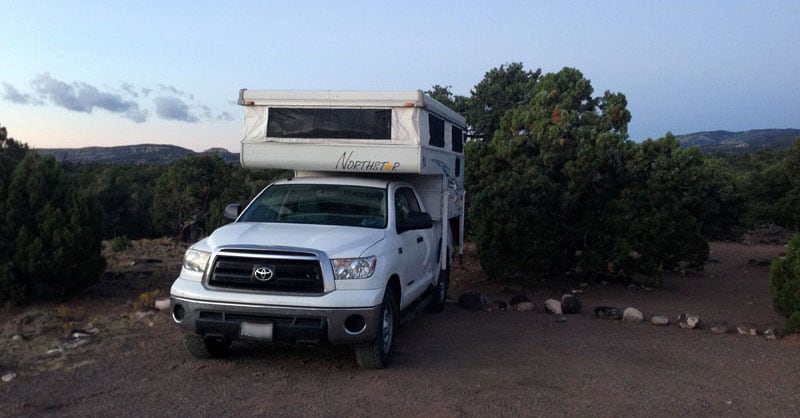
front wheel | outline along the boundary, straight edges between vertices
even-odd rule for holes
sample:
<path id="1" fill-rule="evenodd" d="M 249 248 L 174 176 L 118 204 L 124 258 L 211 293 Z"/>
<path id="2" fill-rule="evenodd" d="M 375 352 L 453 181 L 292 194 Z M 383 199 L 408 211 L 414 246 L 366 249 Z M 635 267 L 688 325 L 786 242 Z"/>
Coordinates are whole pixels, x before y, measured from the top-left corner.
<path id="1" fill-rule="evenodd" d="M 387 289 L 382 303 L 382 307 L 378 327 L 379 325 L 378 333 L 375 339 L 369 343 L 355 347 L 355 352 L 357 361 L 360 367 L 367 369 L 383 369 L 388 365 L 391 359 L 394 347 L 399 315 L 399 311 L 398 304 L 390 289 Z"/>

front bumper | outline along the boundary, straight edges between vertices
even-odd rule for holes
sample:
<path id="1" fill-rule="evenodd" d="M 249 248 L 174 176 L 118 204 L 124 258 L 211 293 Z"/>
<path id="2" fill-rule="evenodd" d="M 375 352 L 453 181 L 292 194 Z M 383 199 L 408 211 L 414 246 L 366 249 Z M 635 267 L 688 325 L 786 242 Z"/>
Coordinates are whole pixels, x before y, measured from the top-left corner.
<path id="1" fill-rule="evenodd" d="M 171 301 L 171 308 L 174 320 L 184 329 L 205 336 L 223 337 L 233 340 L 241 338 L 241 322 L 257 324 L 272 324 L 272 336 L 266 341 L 278 341 L 308 343 L 356 344 L 371 341 L 376 337 L 381 306 L 365 308 L 316 308 L 242 304 L 234 303 L 197 300 L 172 296 Z"/>

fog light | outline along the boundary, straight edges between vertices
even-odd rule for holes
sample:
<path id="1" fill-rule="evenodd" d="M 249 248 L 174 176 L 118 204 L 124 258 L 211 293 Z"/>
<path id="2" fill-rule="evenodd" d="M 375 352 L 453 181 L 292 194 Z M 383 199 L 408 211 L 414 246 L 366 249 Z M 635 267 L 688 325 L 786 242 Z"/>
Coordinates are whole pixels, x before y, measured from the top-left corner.
<path id="1" fill-rule="evenodd" d="M 173 319 L 177 322 L 182 322 L 185 317 L 185 311 L 181 304 L 175 304 L 173 307 Z"/>
<path id="2" fill-rule="evenodd" d="M 351 315 L 346 319 L 344 324 L 346 332 L 351 335 L 357 335 L 362 333 L 366 328 L 366 323 L 364 318 L 360 315 Z"/>

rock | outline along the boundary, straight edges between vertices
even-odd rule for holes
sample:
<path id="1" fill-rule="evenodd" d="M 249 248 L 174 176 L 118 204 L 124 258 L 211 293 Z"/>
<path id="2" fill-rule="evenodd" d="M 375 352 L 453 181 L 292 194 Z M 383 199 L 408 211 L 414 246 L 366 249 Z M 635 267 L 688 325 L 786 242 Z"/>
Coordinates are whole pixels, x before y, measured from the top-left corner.
<path id="1" fill-rule="evenodd" d="M 782 337 L 782 332 L 783 331 L 772 328 L 767 328 L 769 329 L 764 330 L 763 335 L 765 339 L 772 340 L 778 339 Z"/>
<path id="2" fill-rule="evenodd" d="M 560 323 L 565 323 L 567 320 L 567 318 L 563 316 L 558 318 L 557 319 L 556 317 L 555 322 Z"/>
<path id="3" fill-rule="evenodd" d="M 746 323 L 737 326 L 737 330 L 739 334 L 746 335 L 757 336 L 758 334 L 758 329 L 756 325 L 750 323 Z"/>
<path id="4" fill-rule="evenodd" d="M 96 335 L 100 333 L 102 331 L 99 328 L 95 327 L 92 328 L 88 330 L 88 332 L 93 335 Z"/>
<path id="5" fill-rule="evenodd" d="M 642 312 L 638 309 L 631 307 L 627 307 L 623 312 L 622 320 L 630 322 L 641 322 L 644 320 L 644 316 Z"/>
<path id="6" fill-rule="evenodd" d="M 528 302 L 524 302 L 518 303 L 515 307 L 516 310 L 520 312 L 526 312 L 533 311 L 534 309 L 534 303 L 529 301 Z"/>
<path id="7" fill-rule="evenodd" d="M 526 302 L 531 302 L 530 298 L 523 294 L 518 294 L 516 295 L 515 295 L 510 299 L 509 304 L 512 307 L 516 307 L 518 304 Z"/>
<path id="8" fill-rule="evenodd" d="M 458 304 L 465 310 L 474 312 L 477 311 L 481 311 L 485 309 L 487 304 L 486 299 L 481 293 L 470 292 L 461 295 L 458 300 Z"/>
<path id="9" fill-rule="evenodd" d="M 7 373 L 2 376 L 2 382 L 6 383 L 10 382 L 17 377 L 16 373 L 10 372 L 12 373 Z"/>
<path id="10" fill-rule="evenodd" d="M 684 329 L 695 329 L 699 327 L 701 322 L 699 315 L 685 314 L 681 314 L 678 318 L 677 322 L 680 327 Z"/>
<path id="11" fill-rule="evenodd" d="M 669 325 L 669 318 L 666 316 L 660 315 L 656 315 L 651 318 L 651 324 L 659 326 L 665 326 Z"/>
<path id="12" fill-rule="evenodd" d="M 502 311 L 506 311 L 508 306 L 506 302 L 499 300 L 492 302 L 490 309 L 493 310 Z"/>
<path id="13" fill-rule="evenodd" d="M 169 311 L 171 306 L 171 303 L 169 298 L 164 298 L 160 299 L 157 299 L 154 304 L 155 305 L 155 309 L 159 311 Z"/>
<path id="14" fill-rule="evenodd" d="M 87 339 L 91 337 L 92 335 L 90 332 L 81 330 L 74 330 L 70 333 L 69 338 L 72 339 Z"/>
<path id="15" fill-rule="evenodd" d="M 619 309 L 615 307 L 605 306 L 597 306 L 593 311 L 596 317 L 606 319 L 622 319 L 622 314 Z"/>
<path id="16" fill-rule="evenodd" d="M 149 311 L 137 311 L 136 314 L 136 318 L 139 320 L 145 320 L 153 316 L 155 312 Z"/>
<path id="17" fill-rule="evenodd" d="M 63 353 L 63 350 L 59 348 L 52 348 L 54 349 L 47 350 L 46 353 L 47 356 L 55 356 L 60 354 Z"/>
<path id="18" fill-rule="evenodd" d="M 20 341 L 24 338 L 19 334 L 15 334 L 11 339 L 16 342 Z"/>
<path id="19" fill-rule="evenodd" d="M 552 314 L 559 315 L 563 314 L 562 313 L 562 309 L 561 302 L 558 301 L 554 299 L 549 299 L 545 302 L 544 306 L 545 312 Z"/>
<path id="20" fill-rule="evenodd" d="M 724 334 L 728 333 L 729 329 L 728 323 L 724 322 L 716 322 L 710 327 L 710 331 L 715 334 Z"/>
<path id="21" fill-rule="evenodd" d="M 571 294 L 566 294 L 562 296 L 561 301 L 562 312 L 565 314 L 576 314 L 580 312 L 582 308 L 582 304 L 581 300 L 577 297 Z"/>

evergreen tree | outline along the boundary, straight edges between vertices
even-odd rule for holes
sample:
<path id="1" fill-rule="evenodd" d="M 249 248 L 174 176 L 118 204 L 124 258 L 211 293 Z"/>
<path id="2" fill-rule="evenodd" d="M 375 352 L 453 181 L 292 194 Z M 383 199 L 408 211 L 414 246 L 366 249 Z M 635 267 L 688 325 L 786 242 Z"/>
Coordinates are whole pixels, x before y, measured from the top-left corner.
<path id="1" fill-rule="evenodd" d="M 0 257 L 0 301 L 16 303 L 45 299 L 61 299 L 74 295 L 98 279 L 106 264 L 101 254 L 101 218 L 99 208 L 94 199 L 82 193 L 67 180 L 59 164 L 52 158 L 43 158 L 32 152 L 24 152 L 22 158 L 18 158 L 24 147 L 15 146 L 13 140 L 4 137 L 1 162 L 10 166 L 12 161 L 17 160 L 10 176 L 4 175 L 2 185 L 4 192 L 0 207 L 2 217 Z"/>

